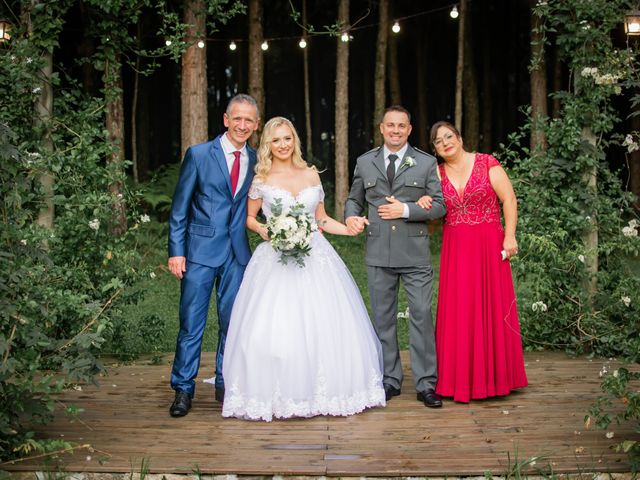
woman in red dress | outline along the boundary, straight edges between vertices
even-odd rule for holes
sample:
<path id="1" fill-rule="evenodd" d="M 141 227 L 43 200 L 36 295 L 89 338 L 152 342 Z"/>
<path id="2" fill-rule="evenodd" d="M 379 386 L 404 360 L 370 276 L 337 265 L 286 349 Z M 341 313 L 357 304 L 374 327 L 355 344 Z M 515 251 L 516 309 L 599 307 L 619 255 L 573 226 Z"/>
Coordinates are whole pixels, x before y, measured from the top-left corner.
<path id="1" fill-rule="evenodd" d="M 517 219 L 517 201 L 509 178 L 497 160 L 492 155 L 465 151 L 459 131 L 451 123 L 440 121 L 431 128 L 431 140 L 437 155 L 444 160 L 439 169 L 447 213 L 444 219 L 436 323 L 436 340 L 438 371 L 437 394 L 462 402 L 509 394 L 514 389 L 525 387 L 528 383 L 525 371 L 517 309 L 509 258 L 519 252 L 515 235 Z M 428 207 L 428 197 L 418 201 L 421 206 Z M 500 203 L 503 211 L 504 229 L 501 222 Z"/>

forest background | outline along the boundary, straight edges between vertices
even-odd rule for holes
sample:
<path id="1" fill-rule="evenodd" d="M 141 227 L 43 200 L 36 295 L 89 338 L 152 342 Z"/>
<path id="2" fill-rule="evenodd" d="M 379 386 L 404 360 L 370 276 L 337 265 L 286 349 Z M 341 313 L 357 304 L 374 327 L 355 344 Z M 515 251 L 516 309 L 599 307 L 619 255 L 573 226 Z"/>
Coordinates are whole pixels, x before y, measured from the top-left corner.
<path id="1" fill-rule="evenodd" d="M 484 1 L 320 0 L 183 0 L 0 0 L 0 215 L 4 224 L 0 235 L 0 457 L 8 458 L 60 446 L 34 437 L 28 425 L 51 419 L 55 392 L 98 378 L 106 355 L 127 361 L 143 354 L 152 361 L 173 348 L 177 326 L 178 285 L 166 270 L 166 220 L 182 154 L 188 145 L 211 139 L 222 130 L 222 113 L 233 94 L 246 91 L 257 99 L 264 120 L 278 114 L 290 118 L 300 131 L 306 159 L 321 169 L 330 208 L 340 220 L 356 156 L 381 143 L 377 128 L 384 106 L 403 103 L 413 114 L 411 144 L 429 151 L 428 128 L 437 120 L 448 119 L 461 128 L 468 149 L 494 153 L 508 170 L 519 198 L 519 239 L 521 254 L 513 263 L 524 344 L 527 349 L 561 349 L 573 354 L 616 356 L 636 363 L 640 357 L 640 292 L 637 215 L 640 186 L 637 37 L 625 34 L 625 21 L 640 30 L 640 17 L 632 17 L 633 2 L 626 0 Z M 640 401 L 631 386 L 636 377 L 627 374 L 605 378 L 606 395 L 591 413 L 603 426 L 612 420 L 606 401 L 623 397 L 623 414 L 638 419 Z M 362 238 L 334 238 L 334 244 L 347 263 L 367 300 Z M 208 326 L 205 349 L 215 348 L 215 320 Z M 439 226 L 434 223 L 432 249 L 436 260 L 439 247 Z M 406 325 L 405 303 L 399 311 L 399 323 Z M 638 453 L 635 442 L 627 450 Z"/>

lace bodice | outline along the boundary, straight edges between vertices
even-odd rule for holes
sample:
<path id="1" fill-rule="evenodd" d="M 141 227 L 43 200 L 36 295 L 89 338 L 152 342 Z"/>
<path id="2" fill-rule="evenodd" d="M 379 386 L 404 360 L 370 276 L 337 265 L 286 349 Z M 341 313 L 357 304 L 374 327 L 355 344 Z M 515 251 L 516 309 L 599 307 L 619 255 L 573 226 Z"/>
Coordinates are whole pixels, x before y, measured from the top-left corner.
<path id="1" fill-rule="evenodd" d="M 447 176 L 444 164 L 439 165 L 442 181 L 442 190 L 447 211 L 444 221 L 445 225 L 455 226 L 460 224 L 475 225 L 482 223 L 500 223 L 500 205 L 499 200 L 491 185 L 489 177 L 489 168 L 499 165 L 499 161 L 489 154 L 479 153 L 475 155 L 474 164 L 471 174 L 462 192 L 458 192 Z"/>
<path id="2" fill-rule="evenodd" d="M 305 212 L 309 214 L 313 217 L 319 203 L 324 201 L 324 192 L 321 184 L 310 186 L 305 188 L 295 195 L 287 190 L 258 181 L 254 181 L 249 192 L 249 197 L 253 199 L 263 199 L 262 208 L 264 215 L 268 218 L 272 215 L 271 208 L 273 204 L 277 199 L 281 199 L 283 206 L 287 207 L 299 202 L 304 205 Z"/>

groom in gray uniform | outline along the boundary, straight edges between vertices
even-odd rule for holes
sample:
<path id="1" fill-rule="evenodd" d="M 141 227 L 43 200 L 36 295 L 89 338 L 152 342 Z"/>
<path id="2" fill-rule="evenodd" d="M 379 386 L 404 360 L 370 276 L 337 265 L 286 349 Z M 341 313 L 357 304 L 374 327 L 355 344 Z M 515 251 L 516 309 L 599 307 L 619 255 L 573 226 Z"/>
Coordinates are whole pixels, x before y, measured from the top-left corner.
<path id="1" fill-rule="evenodd" d="M 384 368 L 383 382 L 387 401 L 401 393 L 403 374 L 397 338 L 397 306 L 399 282 L 403 282 L 408 299 L 410 316 L 410 351 L 411 365 L 418 399 L 428 407 L 442 407 L 442 402 L 435 392 L 437 372 L 434 330 L 431 310 L 433 270 L 431 264 L 427 221 L 442 217 L 445 213 L 444 201 L 437 172 L 437 163 L 434 157 L 412 147 L 407 143 L 411 128 L 409 111 L 400 106 L 392 106 L 386 109 L 380 127 L 385 144 L 362 155 L 357 160 L 353 183 L 345 207 L 345 219 L 350 232 L 355 235 L 366 229 L 366 260 L 373 324 L 382 345 Z M 426 210 L 414 203 L 425 194 L 433 198 L 431 208 Z M 361 216 L 368 205 L 368 217 Z"/>

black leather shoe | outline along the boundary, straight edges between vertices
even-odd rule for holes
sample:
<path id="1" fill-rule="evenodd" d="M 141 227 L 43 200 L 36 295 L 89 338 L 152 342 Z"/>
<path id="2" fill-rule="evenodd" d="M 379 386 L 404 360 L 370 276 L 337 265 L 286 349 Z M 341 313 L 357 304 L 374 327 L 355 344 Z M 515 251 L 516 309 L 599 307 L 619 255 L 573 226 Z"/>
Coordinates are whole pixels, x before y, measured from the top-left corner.
<path id="1" fill-rule="evenodd" d="M 181 391 L 177 391 L 175 395 L 175 399 L 170 408 L 170 415 L 173 417 L 181 417 L 187 415 L 187 414 L 191 407 L 191 396 L 186 392 Z"/>
<path id="2" fill-rule="evenodd" d="M 393 397 L 401 394 L 401 390 L 392 386 L 388 384 L 383 384 L 384 389 L 385 393 L 385 400 L 388 401 Z"/>
<path id="3" fill-rule="evenodd" d="M 215 387 L 215 400 L 221 403 L 223 403 L 225 394 L 225 388 L 223 387 Z"/>
<path id="4" fill-rule="evenodd" d="M 423 402 L 426 407 L 435 408 L 442 407 L 443 403 L 439 396 L 437 395 L 433 389 L 430 389 L 426 391 L 417 391 L 417 400 Z"/>

